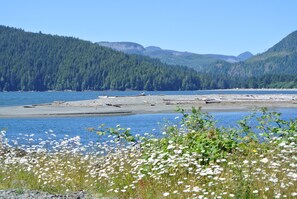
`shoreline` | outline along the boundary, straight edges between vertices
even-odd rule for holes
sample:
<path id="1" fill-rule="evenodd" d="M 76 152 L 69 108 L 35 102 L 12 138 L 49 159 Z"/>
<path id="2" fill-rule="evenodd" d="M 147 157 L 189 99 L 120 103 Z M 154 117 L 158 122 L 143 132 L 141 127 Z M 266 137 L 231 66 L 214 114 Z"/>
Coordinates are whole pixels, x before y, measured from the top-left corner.
<path id="1" fill-rule="evenodd" d="M 297 108 L 297 95 L 287 94 L 259 94 L 255 95 L 249 94 L 212 94 L 210 95 L 155 95 L 133 96 L 100 96 L 96 99 L 91 100 L 73 101 L 55 101 L 51 103 L 30 105 L 5 107 L 0 107 L 0 118 L 13 118 L 64 117 L 104 116 L 117 115 L 147 114 L 162 113 L 174 113 L 178 107 L 182 108 L 188 111 L 193 107 L 197 108 L 201 107 L 202 111 L 212 112 L 219 111 L 250 111 L 264 107 L 271 109 L 280 108 Z"/>
<path id="2" fill-rule="evenodd" d="M 297 91 L 297 88 L 231 88 L 229 89 L 215 89 L 197 90 L 184 90 L 189 92 L 202 91 Z M 0 91 L 0 92 L 4 93 L 11 92 L 141 92 L 155 92 L 155 91 L 137 90 L 84 90 L 80 91 L 70 90 L 54 90 L 36 91 L 23 91 L 19 90 L 21 91 Z M 156 91 L 158 92 L 180 92 L 177 90 L 162 90 L 160 91 Z"/>

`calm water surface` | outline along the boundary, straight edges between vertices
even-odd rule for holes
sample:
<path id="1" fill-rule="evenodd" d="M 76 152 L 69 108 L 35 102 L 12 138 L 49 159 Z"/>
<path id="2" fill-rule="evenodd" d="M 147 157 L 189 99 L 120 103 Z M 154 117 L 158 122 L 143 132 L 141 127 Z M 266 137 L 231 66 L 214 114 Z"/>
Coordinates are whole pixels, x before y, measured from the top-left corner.
<path id="1" fill-rule="evenodd" d="M 175 113 L 171 113 L 169 114 L 147 114 L 123 116 L 90 117 L 85 117 L 39 118 L 16 118 L 0 119 L 0 129 L 5 129 L 7 132 L 6 137 L 10 139 L 15 139 L 20 138 L 19 143 L 27 143 L 27 140 L 30 135 L 34 134 L 34 138 L 49 139 L 62 139 L 67 135 L 70 137 L 80 136 L 82 143 L 86 144 L 90 141 L 98 141 L 99 137 L 94 133 L 88 131 L 87 128 L 92 127 L 96 129 L 102 124 L 104 124 L 108 127 L 116 127 L 119 123 L 122 127 L 131 128 L 131 133 L 136 134 L 153 133 L 158 137 L 162 135 L 163 128 L 165 124 L 178 124 L 180 120 L 181 114 Z M 241 112 L 213 112 L 211 113 L 218 122 L 218 126 L 233 127 L 237 126 L 237 121 L 252 113 L 251 112 Z M 275 110 L 282 113 L 282 118 L 287 120 L 292 119 L 297 117 L 297 109 L 277 109 Z M 50 134 L 56 134 L 53 136 Z"/>

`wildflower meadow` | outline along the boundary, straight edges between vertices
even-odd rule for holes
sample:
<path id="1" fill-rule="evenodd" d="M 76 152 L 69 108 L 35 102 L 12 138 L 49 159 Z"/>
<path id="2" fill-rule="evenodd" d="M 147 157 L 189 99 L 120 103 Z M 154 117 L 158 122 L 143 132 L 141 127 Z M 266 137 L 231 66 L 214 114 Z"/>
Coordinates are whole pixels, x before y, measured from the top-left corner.
<path id="1" fill-rule="evenodd" d="M 297 119 L 286 121 L 281 119 L 281 114 L 264 109 L 238 121 L 238 125 L 232 128 L 218 127 L 211 115 L 193 107 L 191 114 L 179 109 L 181 115 L 180 122 L 165 125 L 162 130 L 162 137 L 157 137 L 148 133 L 142 136 L 130 134 L 130 130 L 119 126 L 112 128 L 106 128 L 102 126 L 98 128 L 90 128 L 90 133 L 98 133 L 98 142 L 91 142 L 87 145 L 81 144 L 80 137 L 66 137 L 61 140 L 38 140 L 38 144 L 30 145 L 24 145 L 12 144 L 17 141 L 5 139 L 5 131 L 1 131 L 0 138 L 0 189 L 37 190 L 52 193 L 69 193 L 77 191 L 83 191 L 93 198 L 107 197 L 112 198 L 297 198 Z M 34 139 L 33 135 L 28 139 Z"/>

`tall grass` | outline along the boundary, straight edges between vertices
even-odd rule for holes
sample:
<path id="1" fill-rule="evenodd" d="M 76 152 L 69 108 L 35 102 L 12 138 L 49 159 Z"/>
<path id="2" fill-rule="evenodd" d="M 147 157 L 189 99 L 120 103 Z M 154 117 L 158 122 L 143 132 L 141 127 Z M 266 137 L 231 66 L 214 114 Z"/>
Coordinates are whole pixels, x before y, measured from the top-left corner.
<path id="1" fill-rule="evenodd" d="M 187 114 L 181 109 L 181 124 L 168 125 L 164 127 L 163 137 L 158 139 L 151 135 L 139 136 L 132 136 L 129 129 L 124 129 L 119 126 L 115 128 L 93 130 L 100 136 L 109 136 L 109 140 L 105 142 L 91 143 L 85 146 L 81 145 L 79 137 L 65 139 L 58 141 L 42 140 L 38 146 L 30 147 L 13 147 L 9 145 L 9 140 L 5 139 L 5 132 L 1 131 L 0 172 L 0 189 L 14 188 L 19 189 L 35 189 L 53 193 L 64 193 L 83 190 L 95 197 L 107 196 L 121 198 L 261 198 L 293 198 L 297 196 L 297 120 L 283 121 L 279 113 L 268 112 L 266 108 L 260 112 L 238 122 L 238 128 L 227 128 L 217 127 L 215 122 L 209 114 L 193 109 L 191 114 Z M 47 144 L 51 144 L 51 149 L 46 148 Z"/>

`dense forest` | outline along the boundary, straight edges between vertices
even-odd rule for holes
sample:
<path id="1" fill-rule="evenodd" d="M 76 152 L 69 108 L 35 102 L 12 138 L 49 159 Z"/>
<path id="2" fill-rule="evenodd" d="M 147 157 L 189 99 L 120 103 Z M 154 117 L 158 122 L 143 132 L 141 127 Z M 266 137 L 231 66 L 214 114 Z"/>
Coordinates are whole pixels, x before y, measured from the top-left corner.
<path id="1" fill-rule="evenodd" d="M 90 90 L 185 90 L 212 89 L 241 88 L 297 88 L 297 31 L 293 32 L 266 52 L 252 57 L 243 62 L 233 63 L 229 63 L 225 61 L 218 61 L 208 66 L 204 66 L 202 71 L 198 73 L 194 69 L 183 66 L 175 66 L 166 64 L 157 59 L 150 58 L 142 55 L 130 55 L 101 46 L 97 44 L 70 37 L 57 36 L 40 33 L 34 33 L 26 32 L 20 29 L 0 26 L 0 91 L 35 91 L 58 90 L 73 90 L 77 91 Z"/>
<path id="2" fill-rule="evenodd" d="M 37 91 L 54 90 L 107 90 L 111 89 L 122 90 L 128 89 L 139 90 L 186 90 L 201 89 L 200 80 L 200 75 L 195 71 L 186 67 L 178 66 L 169 66 L 160 62 L 159 60 L 139 55 L 127 55 L 93 43 L 74 38 L 48 35 L 40 33 L 31 33 L 18 29 L 0 26 L 0 91 L 16 91 L 20 90 L 24 91 L 33 90 Z"/>
<path id="3" fill-rule="evenodd" d="M 205 68 L 205 72 L 213 75 L 215 79 L 221 79 L 222 82 L 222 77 L 228 77 L 225 80 L 226 84 L 224 85 L 231 87 L 256 88 L 297 88 L 297 30 L 283 39 L 267 51 L 261 54 L 259 54 L 243 62 L 235 63 L 232 64 L 222 61 L 217 62 L 209 67 Z"/>

